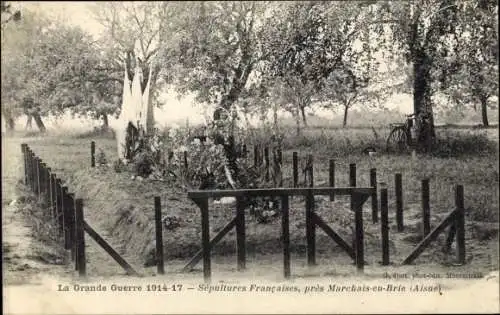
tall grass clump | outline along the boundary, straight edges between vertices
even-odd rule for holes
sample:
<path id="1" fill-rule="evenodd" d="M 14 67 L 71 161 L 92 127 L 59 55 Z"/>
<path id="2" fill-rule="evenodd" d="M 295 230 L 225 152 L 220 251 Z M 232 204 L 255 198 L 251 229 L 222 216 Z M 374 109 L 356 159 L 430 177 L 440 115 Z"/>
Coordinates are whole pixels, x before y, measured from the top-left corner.
<path id="1" fill-rule="evenodd" d="M 94 127 L 92 130 L 76 134 L 76 135 L 73 136 L 77 139 L 81 139 L 100 138 L 104 138 L 115 139 L 115 131 L 111 128 L 105 128 L 101 126 L 99 127 Z"/>
<path id="2" fill-rule="evenodd" d="M 472 156 L 484 156 L 493 155 L 498 152 L 498 144 L 483 133 L 461 132 L 445 130 L 437 134 L 436 140 L 431 153 L 433 156 L 445 158 L 451 157 Z"/>
<path id="3" fill-rule="evenodd" d="M 283 141 L 283 148 L 286 150 L 303 150 L 316 152 L 318 156 L 323 155 L 333 157 L 337 156 L 358 155 L 363 153 L 363 151 L 369 148 L 376 151 L 381 152 L 385 150 L 385 140 L 384 136 L 386 132 L 382 129 L 377 130 L 373 128 L 359 129 L 341 129 L 324 128 L 320 129 L 310 129 L 306 130 L 299 136 L 295 136 L 293 133 L 285 132 L 285 137 Z"/>

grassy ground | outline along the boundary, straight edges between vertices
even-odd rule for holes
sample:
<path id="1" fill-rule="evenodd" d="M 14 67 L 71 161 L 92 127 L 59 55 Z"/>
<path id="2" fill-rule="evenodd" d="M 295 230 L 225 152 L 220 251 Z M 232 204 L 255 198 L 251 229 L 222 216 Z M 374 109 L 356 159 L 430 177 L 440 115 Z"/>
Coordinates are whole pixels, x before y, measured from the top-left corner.
<path id="1" fill-rule="evenodd" d="M 420 215 L 420 180 L 428 177 L 431 181 L 431 194 L 432 228 L 454 207 L 454 186 L 464 184 L 467 228 L 467 270 L 485 271 L 498 269 L 498 163 L 498 141 L 497 130 L 471 130 L 439 131 L 443 137 L 447 136 L 453 145 L 436 156 L 385 155 L 381 153 L 374 157 L 361 154 L 362 148 L 369 145 L 382 148 L 388 129 L 313 129 L 305 130 L 303 137 L 295 138 L 291 132 L 285 141 L 284 162 L 285 185 L 290 184 L 292 151 L 298 151 L 301 159 L 308 154 L 314 154 L 315 186 L 326 186 L 328 182 L 328 159 L 336 159 L 336 186 L 348 186 L 348 164 L 357 163 L 357 186 L 369 186 L 369 168 L 377 168 L 378 181 L 387 183 L 389 191 L 389 205 L 391 228 L 391 259 L 396 266 L 407 256 L 418 240 Z M 164 243 L 167 265 L 177 270 L 200 248 L 200 214 L 195 204 L 186 198 L 186 189 L 177 183 L 132 180 L 129 172 L 116 173 L 112 168 L 90 168 L 90 140 L 96 140 L 97 148 L 102 150 L 111 162 L 116 158 L 116 141 L 109 136 L 85 136 L 59 133 L 42 137 L 36 136 L 25 140 L 76 195 L 84 200 L 86 220 L 114 246 L 135 267 L 147 272 L 153 271 L 142 267 L 151 257 L 154 246 L 153 197 L 161 196 L 164 215 L 175 215 L 181 219 L 180 228 L 164 231 Z M 247 216 L 247 245 L 249 264 L 262 266 L 281 259 L 280 230 L 280 219 L 267 224 L 258 224 L 253 217 Z M 319 196 L 316 200 L 318 214 L 346 239 L 350 239 L 352 217 L 348 209 L 349 200 L 338 198 L 333 202 Z M 294 269 L 305 265 L 305 249 L 304 200 L 295 197 L 291 202 L 291 216 L 290 220 Z M 324 272 L 352 272 L 352 261 L 323 233 L 318 230 L 317 242 L 318 262 L 334 269 Z M 370 200 L 364 205 L 366 237 L 366 260 L 374 269 L 381 258 L 379 225 L 370 223 Z M 440 253 L 444 235 L 417 259 L 417 269 L 440 268 L 440 264 L 452 262 L 453 258 Z M 231 232 L 214 250 L 214 263 L 223 269 L 234 268 L 235 232 Z M 402 173 L 406 232 L 398 233 L 394 229 L 395 220 L 394 173 Z M 210 219 L 212 238 L 234 215 L 234 207 L 211 204 Z M 110 274 L 117 273 L 117 268 L 108 269 L 102 261 L 110 259 L 101 251 L 93 249 L 89 256 L 89 273 Z"/>

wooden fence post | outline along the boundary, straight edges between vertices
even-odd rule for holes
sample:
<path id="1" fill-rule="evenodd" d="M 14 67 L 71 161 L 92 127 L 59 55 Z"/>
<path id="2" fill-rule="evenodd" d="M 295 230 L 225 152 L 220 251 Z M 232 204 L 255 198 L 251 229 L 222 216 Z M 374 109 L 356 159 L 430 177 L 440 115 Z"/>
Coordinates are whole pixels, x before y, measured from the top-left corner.
<path id="1" fill-rule="evenodd" d="M 32 192 L 35 192 L 36 186 L 35 187 L 36 181 L 36 170 L 34 162 L 35 158 L 35 153 L 34 155 L 33 151 L 30 151 L 30 155 L 29 153 L 30 158 L 29 160 L 31 172 L 31 186 Z"/>
<path id="2" fill-rule="evenodd" d="M 246 247 L 245 240 L 246 236 L 245 227 L 245 208 L 241 198 L 237 198 L 236 207 L 236 227 L 237 249 L 237 267 L 240 272 L 246 268 Z"/>
<path id="3" fill-rule="evenodd" d="M 72 193 L 68 193 L 67 196 L 67 209 L 68 217 L 69 241 L 72 261 L 76 261 L 76 241 L 75 243 L 76 238 L 75 217 L 75 201 L 74 194 Z"/>
<path id="4" fill-rule="evenodd" d="M 24 184 L 27 185 L 28 183 L 28 176 L 27 159 L 27 145 L 28 144 L 25 143 L 21 144 L 21 149 L 23 157 L 24 169 Z"/>
<path id="5" fill-rule="evenodd" d="M 164 263 L 163 240 L 163 235 L 162 220 L 161 222 L 162 217 L 161 200 L 159 196 L 155 196 L 154 200 L 155 216 L 155 221 L 156 243 L 156 254 L 157 270 L 158 274 L 165 274 L 164 267 Z"/>
<path id="6" fill-rule="evenodd" d="M 465 218 L 464 195 L 464 187 L 461 185 L 457 185 L 455 188 L 456 217 L 455 222 L 456 231 L 457 253 L 458 263 L 465 264 L 466 257 L 465 246 Z"/>
<path id="7" fill-rule="evenodd" d="M 283 244 L 284 271 L 284 277 L 289 278 L 291 274 L 290 257 L 290 244 L 289 221 L 289 196 L 282 196 L 281 199 L 282 232 Z"/>
<path id="8" fill-rule="evenodd" d="M 296 188 L 298 187 L 298 152 L 293 152 L 292 160 L 293 168 L 293 187 Z"/>
<path id="9" fill-rule="evenodd" d="M 31 179 L 30 181 L 31 183 L 30 187 L 33 193 L 34 191 L 35 193 L 35 178 L 36 180 L 35 171 L 34 158 L 34 154 L 31 150 L 29 154 L 29 159 Z"/>
<path id="10" fill-rule="evenodd" d="M 378 207 L 377 186 L 377 175 L 376 168 L 371 168 L 370 171 L 370 186 L 375 188 L 375 189 L 371 196 L 372 214 L 372 222 L 377 224 L 378 220 Z"/>
<path id="11" fill-rule="evenodd" d="M 398 232 L 402 232 L 404 229 L 403 208 L 403 196 L 402 179 L 402 175 L 401 173 L 397 173 L 396 175 L 395 173 L 395 183 L 396 205 L 396 214 L 397 228 Z"/>
<path id="12" fill-rule="evenodd" d="M 259 150 L 258 145 L 254 145 L 254 155 L 253 153 L 254 161 L 254 165 L 255 167 L 259 165 Z"/>
<path id="13" fill-rule="evenodd" d="M 350 165 L 349 163 L 349 186 L 352 187 L 356 187 L 356 165 L 355 163 L 351 163 Z"/>
<path id="14" fill-rule="evenodd" d="M 67 194 L 69 189 L 65 186 L 61 186 L 61 200 L 62 212 L 61 210 L 62 215 L 64 240 L 64 247 L 67 251 L 68 250 L 70 249 L 70 227 L 68 209 L 69 211 L 68 198 Z"/>
<path id="15" fill-rule="evenodd" d="M 383 187 L 380 192 L 380 196 L 381 226 L 382 248 L 382 265 L 389 265 L 390 261 L 389 254 L 389 233 L 388 210 L 388 193 L 387 188 Z"/>
<path id="16" fill-rule="evenodd" d="M 308 185 L 310 187 L 314 187 L 314 158 L 312 154 L 309 154 L 307 160 L 308 160 L 309 172 L 309 179 L 310 181 Z"/>
<path id="17" fill-rule="evenodd" d="M 30 153 L 31 155 L 29 146 L 26 146 L 25 157 L 26 161 L 25 159 L 27 174 L 27 187 L 31 187 L 32 179 L 31 166 Z"/>
<path id="18" fill-rule="evenodd" d="M 46 198 L 48 206 L 48 209 L 47 209 L 51 214 L 52 204 L 52 199 L 51 192 L 52 194 L 51 183 L 51 177 L 52 171 L 50 167 L 47 167 L 46 170 L 45 187 L 46 185 Z"/>
<path id="19" fill-rule="evenodd" d="M 334 159 L 330 159 L 329 162 L 329 186 L 331 187 L 335 187 L 335 161 Z M 335 199 L 335 194 L 332 192 L 330 195 L 330 201 L 334 201 Z"/>
<path id="20" fill-rule="evenodd" d="M 423 179 L 421 182 L 421 193 L 422 207 L 423 229 L 423 238 L 425 238 L 430 232 L 430 196 L 429 179 Z"/>
<path id="21" fill-rule="evenodd" d="M 202 229 L 202 240 L 203 260 L 203 264 L 204 280 L 208 282 L 211 278 L 211 261 L 210 252 L 211 252 L 210 243 L 209 217 L 208 212 L 209 210 L 208 199 L 205 198 L 198 201 L 198 205 L 200 208 L 201 213 Z"/>
<path id="22" fill-rule="evenodd" d="M 264 154 L 265 172 L 265 180 L 268 181 L 269 181 L 269 166 L 270 162 L 269 155 L 269 148 L 266 146 L 264 149 Z"/>
<path id="23" fill-rule="evenodd" d="M 64 223 L 62 197 L 62 180 L 58 178 L 57 180 L 56 178 L 56 206 L 57 220 L 58 226 L 59 236 L 64 236 Z"/>
<path id="24" fill-rule="evenodd" d="M 36 185 L 37 189 L 36 192 L 39 198 L 40 197 L 41 197 L 42 190 L 41 186 L 42 178 L 41 180 L 42 175 L 41 164 L 41 159 L 38 157 L 37 156 L 35 160 L 36 174 Z"/>
<path id="25" fill-rule="evenodd" d="M 43 176 L 42 159 L 39 157 L 37 157 L 36 163 L 37 171 L 38 183 L 38 188 L 37 193 L 40 199 L 42 197 L 43 189 Z"/>
<path id="26" fill-rule="evenodd" d="M 354 244 L 356 265 L 358 272 L 363 272 L 364 268 L 364 238 L 363 219 L 362 202 L 360 202 L 360 198 L 364 198 L 356 193 L 352 193 L 350 199 L 354 201 L 350 204 L 354 207 L 350 209 L 354 212 L 355 220 L 355 246 Z"/>
<path id="27" fill-rule="evenodd" d="M 316 233 L 314 217 L 314 206 L 315 208 L 314 200 L 314 196 L 311 191 L 306 197 L 306 228 L 307 250 L 307 258 L 308 266 L 312 266 L 316 265 L 316 260 L 315 255 L 316 249 L 315 247 Z"/>
<path id="28" fill-rule="evenodd" d="M 95 141 L 91 141 L 91 167 L 95 167 Z"/>
<path id="29" fill-rule="evenodd" d="M 84 223 L 83 204 L 83 200 L 79 198 L 75 200 L 75 223 L 77 250 L 77 266 L 80 277 L 86 277 L 86 267 L 85 246 Z"/>
<path id="30" fill-rule="evenodd" d="M 356 187 L 356 165 L 355 163 L 351 163 L 350 165 L 349 163 L 349 187 Z M 351 209 L 354 209 L 354 204 L 353 195 L 351 194 L 350 200 L 351 198 L 350 205 Z"/>
<path id="31" fill-rule="evenodd" d="M 51 173 L 50 182 L 51 180 L 50 186 L 51 194 L 50 192 L 51 198 L 51 205 L 52 221 L 55 228 L 57 225 L 56 221 L 57 215 L 57 198 L 56 179 L 57 181 L 56 173 Z"/>
<path id="32" fill-rule="evenodd" d="M 278 157 L 277 157 L 279 169 L 279 173 L 278 186 L 281 187 L 283 186 L 283 156 L 281 147 L 278 147 L 277 152 Z"/>
<path id="33" fill-rule="evenodd" d="M 38 182 L 39 184 L 38 171 L 37 161 L 38 157 L 37 156 L 33 154 L 32 164 L 33 166 L 33 178 L 34 176 L 33 185 L 33 192 L 38 195 Z"/>
<path id="34" fill-rule="evenodd" d="M 40 174 L 40 191 L 44 196 L 47 190 L 46 181 L 46 163 L 44 163 L 41 159 L 39 164 Z"/>

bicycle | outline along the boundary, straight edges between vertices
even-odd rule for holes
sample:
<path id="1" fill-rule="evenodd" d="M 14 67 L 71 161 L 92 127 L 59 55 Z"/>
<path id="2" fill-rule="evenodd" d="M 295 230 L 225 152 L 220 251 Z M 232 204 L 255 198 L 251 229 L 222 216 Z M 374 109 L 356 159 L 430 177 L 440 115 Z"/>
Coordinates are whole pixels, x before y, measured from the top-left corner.
<path id="1" fill-rule="evenodd" d="M 400 153 L 407 152 L 413 145 L 413 140 L 411 130 L 414 124 L 415 114 L 406 115 L 406 121 L 403 123 L 398 123 L 390 124 L 391 131 L 387 139 L 386 148 L 387 153 Z"/>

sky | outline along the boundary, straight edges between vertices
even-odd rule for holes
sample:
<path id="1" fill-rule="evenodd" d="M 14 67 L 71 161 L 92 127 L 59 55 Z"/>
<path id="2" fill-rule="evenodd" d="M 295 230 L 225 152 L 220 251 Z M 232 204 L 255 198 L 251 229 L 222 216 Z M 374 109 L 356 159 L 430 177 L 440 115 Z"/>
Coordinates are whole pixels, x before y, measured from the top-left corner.
<path id="1" fill-rule="evenodd" d="M 48 16 L 55 19 L 60 19 L 70 24 L 79 26 L 84 30 L 97 38 L 104 29 L 93 17 L 89 7 L 93 2 L 66 1 L 68 2 L 13 2 L 13 6 L 22 8 L 26 7 L 32 10 L 39 10 Z M 187 119 L 194 123 L 202 122 L 204 118 L 199 105 L 195 104 L 192 97 L 186 97 L 179 100 L 174 93 L 165 93 L 160 97 L 164 105 L 161 109 L 155 109 L 155 116 L 156 120 L 159 125 L 165 125 L 174 121 L 182 121 Z M 385 105 L 388 109 L 398 109 L 404 113 L 411 113 L 413 108 L 411 96 L 402 94 L 393 96 Z M 319 116 L 324 116 L 331 117 L 333 112 L 315 109 L 315 113 Z"/>

